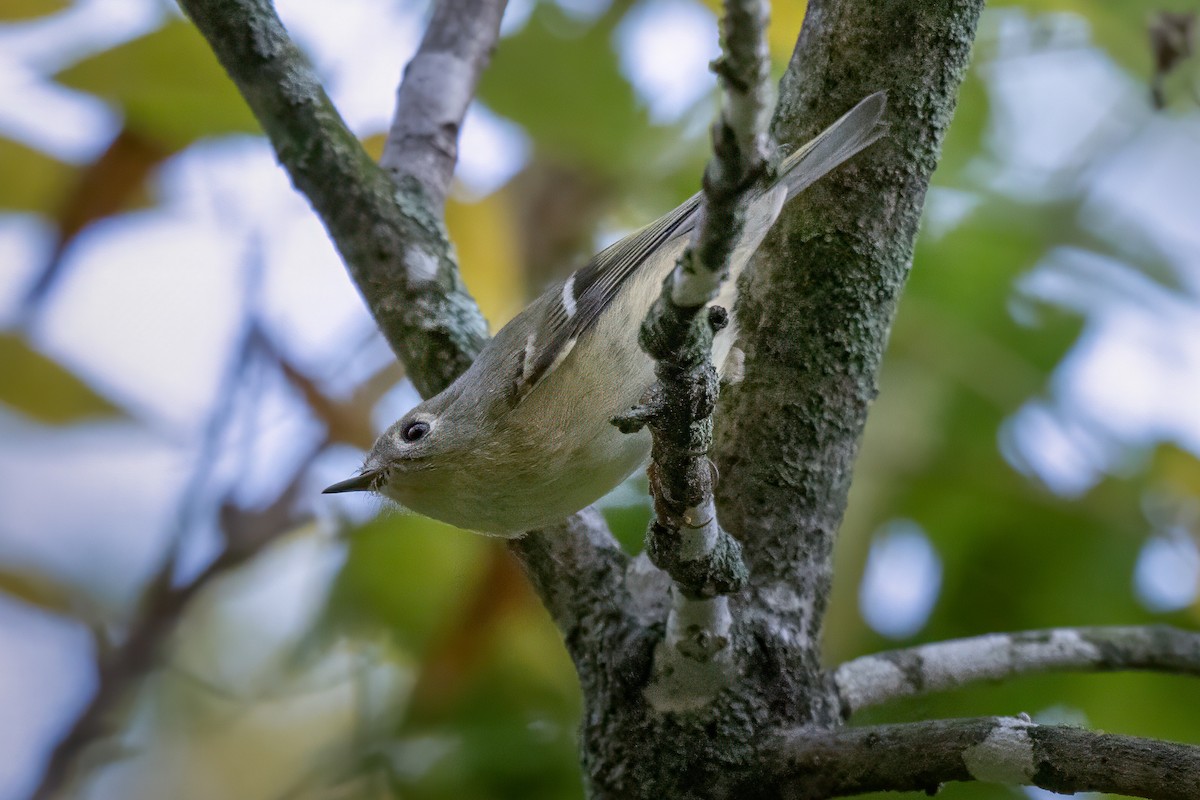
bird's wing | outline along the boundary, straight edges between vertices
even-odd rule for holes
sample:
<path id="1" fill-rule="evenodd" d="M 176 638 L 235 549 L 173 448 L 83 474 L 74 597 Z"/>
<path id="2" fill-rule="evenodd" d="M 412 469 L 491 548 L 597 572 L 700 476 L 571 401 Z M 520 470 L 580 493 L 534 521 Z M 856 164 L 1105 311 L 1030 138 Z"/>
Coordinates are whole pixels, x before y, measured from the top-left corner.
<path id="1" fill-rule="evenodd" d="M 645 265 L 647 258 L 671 239 L 686 234 L 695 226 L 701 196 L 697 193 L 675 210 L 638 232 L 612 245 L 551 291 L 542 306 L 542 319 L 534 325 L 525 344 L 515 385 L 515 401 L 519 402 L 566 358 L 580 336 L 588 330 L 630 277 Z M 782 204 L 883 135 L 886 129 L 881 122 L 886 106 L 886 93 L 877 92 L 864 99 L 837 121 L 782 162 L 776 184 L 757 196 L 763 198 L 781 184 L 787 187 L 786 196 L 764 216 L 765 224 L 743 234 L 738 250 L 745 260 L 758 245 L 774 220 Z"/>
<path id="2" fill-rule="evenodd" d="M 691 230 L 701 195 L 696 194 L 674 210 L 641 230 L 613 244 L 593 257 L 587 264 L 549 291 L 540 322 L 533 326 L 525 345 L 515 386 L 515 399 L 518 403 L 566 358 L 580 336 L 590 328 L 628 280 L 645 264 L 648 257 L 661 249 L 666 242 Z"/>

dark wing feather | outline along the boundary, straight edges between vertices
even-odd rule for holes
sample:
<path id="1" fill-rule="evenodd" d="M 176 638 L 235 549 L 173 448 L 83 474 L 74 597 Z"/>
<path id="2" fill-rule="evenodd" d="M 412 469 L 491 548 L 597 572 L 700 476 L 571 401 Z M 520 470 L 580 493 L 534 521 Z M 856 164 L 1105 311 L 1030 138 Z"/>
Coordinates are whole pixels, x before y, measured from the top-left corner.
<path id="1" fill-rule="evenodd" d="M 698 193 L 673 211 L 640 231 L 608 247 L 549 294 L 541 306 L 542 318 L 535 323 L 523 350 L 515 386 L 515 402 L 519 402 L 565 359 L 580 336 L 588 330 L 630 277 L 644 265 L 648 257 L 673 238 L 688 233 L 695 225 L 700 198 Z M 886 96 L 882 91 L 867 97 L 815 138 L 783 161 L 779 169 L 779 181 L 787 186 L 787 200 L 879 138 L 885 129 L 880 123 L 886 107 Z"/>
<path id="2" fill-rule="evenodd" d="M 606 248 L 555 288 L 544 307 L 542 320 L 535 325 L 525 346 L 520 373 L 516 380 L 516 402 L 520 401 L 567 356 L 580 336 L 592 326 L 604 308 L 646 261 L 647 257 L 659 250 L 666 242 L 691 230 L 700 198 L 698 193 L 677 208 L 648 226 Z"/>

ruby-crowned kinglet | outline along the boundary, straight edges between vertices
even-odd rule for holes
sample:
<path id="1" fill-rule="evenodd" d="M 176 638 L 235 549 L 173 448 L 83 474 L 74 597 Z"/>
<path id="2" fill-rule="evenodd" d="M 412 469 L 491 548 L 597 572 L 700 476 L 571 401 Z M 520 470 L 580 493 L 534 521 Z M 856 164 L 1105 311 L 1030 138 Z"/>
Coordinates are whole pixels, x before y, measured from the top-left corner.
<path id="1" fill-rule="evenodd" d="M 622 434 L 609 420 L 636 405 L 654 380 L 653 361 L 639 348 L 638 329 L 698 223 L 699 193 L 665 216 L 605 249 L 570 277 L 548 289 L 512 320 L 488 343 L 467 371 L 442 392 L 413 408 L 379 437 L 358 476 L 329 487 L 324 492 L 375 491 L 413 511 L 463 528 L 506 537 L 559 521 L 609 492 L 649 458 L 650 433 Z M 807 144 L 781 162 L 775 181 L 762 187 L 747 208 L 745 229 L 732 254 L 729 275 L 714 303 L 733 310 L 738 275 L 759 246 L 786 201 L 881 136 L 885 96 L 882 92 L 869 96 Z M 712 361 L 722 373 L 736 333 L 732 323 L 714 337 Z"/>

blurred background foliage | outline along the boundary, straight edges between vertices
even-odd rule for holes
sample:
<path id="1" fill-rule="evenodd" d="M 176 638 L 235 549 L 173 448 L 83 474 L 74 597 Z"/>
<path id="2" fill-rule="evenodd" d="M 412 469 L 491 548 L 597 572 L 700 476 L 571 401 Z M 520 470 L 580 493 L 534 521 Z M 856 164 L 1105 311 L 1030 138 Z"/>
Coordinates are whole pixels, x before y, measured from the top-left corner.
<path id="1" fill-rule="evenodd" d="M 201 40 L 170 4 L 7 0 L 0 9 L 0 50 L 6 83 L 0 118 L 0 582 L 0 799 L 27 796 L 58 742 L 97 690 L 96 662 L 164 620 L 158 665 L 124 675 L 104 730 L 81 754 L 72 793 L 85 798 L 580 798 L 574 735 L 582 707 L 572 667 L 551 624 L 502 545 L 353 497 L 318 498 L 319 487 L 350 472 L 377 431 L 417 399 L 367 318 L 322 232 L 275 166 L 255 122 Z M 1190 2 L 1026 0 L 990 3 L 929 202 L 909 287 L 902 300 L 840 538 L 827 635 L 828 662 L 916 641 L 1056 625 L 1198 622 L 1200 503 L 1200 68 L 1187 50 Z M 467 281 L 494 327 L 596 248 L 668 209 L 695 190 L 706 155 L 716 3 L 687 0 L 515 1 L 463 138 L 460 183 L 446 213 Z M 1200 743 L 1200 683 L 1154 675 L 1040 677 L 956 692 L 864 715 L 863 721 L 1020 712 L 1114 731 Z M 417 42 L 426 5 L 400 0 L 355 0 L 338 5 L 282 0 L 278 7 L 368 150 L 379 153 L 398 70 Z M 637 551 L 648 514 L 639 478 L 606 499 L 604 509 L 624 545 Z M 770 36 L 777 74 L 783 71 L 803 15 L 803 3 L 779 3 Z M 1023 790 L 952 785 L 946 798 L 1007 798 Z M 195 585 L 188 602 L 167 610 L 173 591 Z"/>

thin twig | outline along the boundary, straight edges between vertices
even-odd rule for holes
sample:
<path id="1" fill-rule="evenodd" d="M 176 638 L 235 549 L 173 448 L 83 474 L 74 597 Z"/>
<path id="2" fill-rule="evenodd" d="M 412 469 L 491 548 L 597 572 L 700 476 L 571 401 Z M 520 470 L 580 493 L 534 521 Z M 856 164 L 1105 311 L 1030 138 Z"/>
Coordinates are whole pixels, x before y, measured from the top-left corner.
<path id="1" fill-rule="evenodd" d="M 466 111 L 474 96 L 479 78 L 487 64 L 498 37 L 506 0 L 438 0 L 417 53 L 408 64 L 397 94 L 397 104 L 380 163 L 403 186 L 406 178 L 413 180 L 424 193 L 431 208 L 442 210 L 456 162 L 458 137 Z"/>
<path id="2" fill-rule="evenodd" d="M 718 528 L 712 494 L 713 474 L 707 454 L 712 442 L 712 414 L 719 386 L 710 356 L 712 336 L 727 324 L 727 309 L 705 307 L 717 294 L 730 269 L 730 259 L 744 228 L 744 209 L 765 166 L 763 124 L 766 113 L 769 61 L 765 36 L 768 8 L 763 0 L 725 0 L 722 34 L 723 55 L 714 65 L 722 86 L 722 111 L 712 130 L 713 156 L 705 172 L 703 202 L 694 236 L 642 328 L 642 344 L 657 361 L 658 397 L 645 419 L 654 437 L 653 476 L 657 515 L 648 537 L 648 549 L 657 564 L 669 572 L 686 596 L 706 598 L 735 591 L 744 583 L 745 573 L 736 542 Z"/>
<path id="3" fill-rule="evenodd" d="M 756 183 L 765 168 L 766 140 L 764 126 L 769 106 L 769 53 L 766 36 L 770 5 L 763 0 L 725 0 L 722 24 L 723 55 L 712 65 L 721 85 L 722 111 L 712 130 L 713 156 L 706 168 L 704 178 L 704 209 L 691 246 L 683 255 L 672 278 L 671 297 L 675 304 L 687 308 L 702 306 L 714 298 L 727 274 L 731 255 L 744 227 L 744 211 Z"/>
<path id="4" fill-rule="evenodd" d="M 222 441 L 235 415 L 237 390 L 244 382 L 258 348 L 256 309 L 263 265 L 257 239 L 252 239 L 244 272 L 243 321 L 236 350 L 218 387 L 215 404 L 202 430 L 194 468 L 180 500 L 174 524 L 163 559 L 141 598 L 139 614 L 124 642 L 112 650 L 107 645 L 97 653 L 98 686 L 91 701 L 52 752 L 34 799 L 53 797 L 68 780 L 79 755 L 94 740 L 106 734 L 116 707 L 124 700 L 129 689 L 154 666 L 161 643 L 174 627 L 190 600 L 201 588 L 231 565 L 228 558 L 218 557 L 202 574 L 185 586 L 173 586 L 179 559 L 186 537 L 193 531 L 193 523 L 205 500 L 205 495 L 221 453 Z M 239 553 L 238 564 L 252 553 Z"/>
<path id="5" fill-rule="evenodd" d="M 774 748 L 767 751 L 767 767 L 781 782 L 785 797 L 795 800 L 815 800 L 879 791 L 923 791 L 933 796 L 946 781 L 972 781 L 1035 786 L 1063 794 L 1092 791 L 1163 800 L 1194 800 L 1200 796 L 1200 746 L 1096 732 L 1060 725 L 1036 725 L 1023 715 L 1015 718 L 974 718 L 838 729 L 798 729 L 785 733 Z"/>
<path id="6" fill-rule="evenodd" d="M 192 580 L 181 586 L 172 586 L 170 573 L 164 568 L 151 583 L 142 602 L 142 610 L 125 641 L 100 665 L 95 694 L 67 733 L 52 752 L 41 780 L 30 800 L 54 800 L 71 781 L 76 763 L 87 747 L 109 734 L 117 711 L 137 682 L 155 667 L 159 653 L 194 598 L 217 579 L 250 560 L 283 533 L 299 524 L 300 520 L 277 506 L 293 504 L 294 492 L 308 466 L 307 461 L 296 471 L 296 477 L 277 503 L 247 520 L 243 515 L 227 518 L 224 532 L 227 543 L 220 555 Z"/>
<path id="7" fill-rule="evenodd" d="M 846 716 L 890 701 L 958 688 L 969 684 L 1047 672 L 1145 670 L 1200 676 L 1200 634 L 1162 625 L 1150 626 L 1063 628 L 1005 634 L 994 634 L 929 644 L 865 656 L 843 663 L 832 676 Z"/>
<path id="8" fill-rule="evenodd" d="M 748 578 L 738 542 L 719 527 L 713 495 L 714 473 L 708 454 L 712 444 L 712 414 L 718 395 L 718 376 L 711 359 L 712 337 L 727 324 L 727 309 L 706 305 L 716 297 L 731 268 L 731 259 L 745 229 L 745 208 L 765 170 L 765 134 L 763 129 L 768 103 L 767 3 L 762 0 L 725 0 L 722 30 L 723 56 L 713 65 L 722 85 L 722 110 L 712 130 L 713 157 L 705 171 L 703 201 L 694 235 L 642 326 L 642 346 L 656 362 L 657 383 L 640 408 L 613 421 L 627 433 L 648 426 L 652 433 L 651 486 L 655 501 L 655 517 L 647 534 L 647 551 L 655 564 L 669 573 L 675 583 L 666 639 L 656 655 L 656 679 L 646 694 L 658 708 L 676 710 L 705 704 L 732 674 L 730 647 L 733 620 L 725 596 L 741 590 Z"/>
<path id="9" fill-rule="evenodd" d="M 246 511 L 227 504 L 221 508 L 220 526 L 225 543 L 223 550 L 203 571 L 185 585 L 174 585 L 179 549 L 199 502 L 198 497 L 215 466 L 220 438 L 228 427 L 235 408 L 231 397 L 252 361 L 252 355 L 263 350 L 257 322 L 249 301 L 240 350 L 224 382 L 211 419 L 205 427 L 198 467 L 182 499 L 177 526 L 162 565 L 146 589 L 140 603 L 140 610 L 125 641 L 99 658 L 97 688 L 91 700 L 53 750 L 32 800 L 52 800 L 70 783 L 79 758 L 89 746 L 109 734 L 117 712 L 137 683 L 155 667 L 162 648 L 195 597 L 215 580 L 252 559 L 284 533 L 302 522 L 292 511 L 297 491 L 318 449 L 296 466 L 292 480 L 271 505 L 259 511 Z M 252 268 L 250 293 L 256 275 Z"/>

